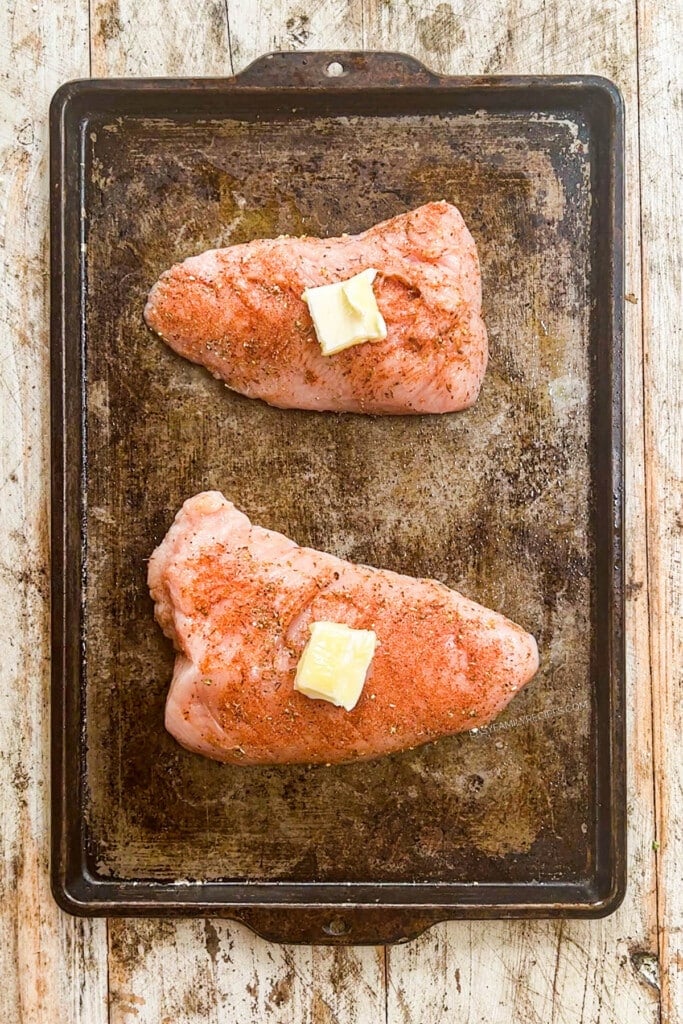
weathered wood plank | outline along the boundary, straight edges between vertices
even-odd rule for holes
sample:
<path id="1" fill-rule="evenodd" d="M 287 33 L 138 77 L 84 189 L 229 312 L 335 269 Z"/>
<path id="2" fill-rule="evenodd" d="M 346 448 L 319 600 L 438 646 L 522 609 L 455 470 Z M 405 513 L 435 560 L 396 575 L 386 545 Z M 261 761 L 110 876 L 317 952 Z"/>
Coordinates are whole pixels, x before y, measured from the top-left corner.
<path id="1" fill-rule="evenodd" d="M 110 1024 L 173 1022 L 177 1024 L 228 1020 L 314 1024 L 342 1020 L 347 1024 L 385 1019 L 384 963 L 382 950 L 338 950 L 272 946 L 239 925 L 220 921 L 178 922 L 111 921 L 110 926 Z M 183 74 L 218 75 L 231 73 L 225 5 L 205 2 L 190 9 L 181 2 L 136 4 L 130 0 L 103 3 L 99 0 L 93 6 L 92 35 L 93 75 L 174 75 Z M 231 42 L 236 71 L 265 50 L 320 44 L 325 33 L 338 46 L 360 45 L 360 39 L 344 20 L 344 4 L 324 5 L 308 20 L 297 5 L 231 3 Z M 192 45 L 184 46 L 191 25 Z"/>
<path id="2" fill-rule="evenodd" d="M 231 43 L 236 72 L 263 53 L 279 50 L 361 49 L 363 45 L 364 11 L 362 0 L 326 0 L 322 2 L 307 2 L 303 0 L 230 0 L 229 7 Z"/>
<path id="3" fill-rule="evenodd" d="M 384 1020 L 383 950 L 277 946 L 260 939 L 243 926 L 229 922 L 207 920 L 187 922 L 111 921 L 110 972 L 111 1024 L 158 1024 L 165 1021 L 182 1024 L 231 1021 L 283 1024 L 326 1024 L 340 1020 L 347 1024 L 360 1024 Z"/>
<path id="4" fill-rule="evenodd" d="M 135 77 L 228 75 L 232 74 L 226 15 L 226 0 L 196 0 L 192 3 L 171 2 L 165 3 L 161 0 L 139 3 L 128 0 L 91 0 L 91 48 L 92 74 L 96 77 L 130 76 Z"/>
<path id="5" fill-rule="evenodd" d="M 648 644 L 648 605 L 646 584 L 642 390 L 642 346 L 638 300 L 640 293 L 635 4 L 624 3 L 596 6 L 588 3 L 491 0 L 475 7 L 454 3 L 412 0 L 404 4 L 365 0 L 366 45 L 370 48 L 386 47 L 411 52 L 439 71 L 462 74 L 596 72 L 614 78 L 623 90 L 627 105 L 627 291 L 636 302 L 627 303 L 626 386 L 628 473 L 627 535 L 629 542 L 627 569 L 629 596 L 627 619 L 628 646 L 629 770 L 629 892 L 621 910 L 603 922 L 450 924 L 436 928 L 413 945 L 392 949 L 388 956 L 389 1020 L 423 1024 L 445 1020 L 527 1022 L 651 1021 L 658 1016 L 658 991 L 649 981 L 657 977 L 656 919 L 653 838 L 651 707 Z"/>
<path id="6" fill-rule="evenodd" d="M 60 5 L 11 0 L 0 7 L 0 225 L 3 288 L 0 292 L 0 487 L 2 498 L 0 557 L 0 604 L 3 616 L 0 662 L 0 802 L 2 809 L 0 839 L 0 1020 L 30 1024 L 63 1021 L 102 1024 L 106 1019 L 106 923 L 79 922 L 61 913 L 51 898 L 48 879 L 49 767 L 49 577 L 48 573 L 49 419 L 48 384 L 48 105 L 53 91 L 66 79 L 88 74 L 88 14 L 86 1 Z"/>
<path id="7" fill-rule="evenodd" d="M 677 0 L 655 4 L 646 0 L 638 0 L 642 210 L 645 426 L 647 510 L 647 544 L 654 707 L 654 738 L 658 856 L 658 891 L 663 1022 L 678 1024 L 683 1020 L 683 770 L 680 748 L 683 720 L 681 685 L 683 678 L 683 411 L 683 332 L 680 313 L 683 302 L 683 204 L 681 168 L 683 161 L 683 71 L 679 45 L 683 34 L 683 8 Z"/>

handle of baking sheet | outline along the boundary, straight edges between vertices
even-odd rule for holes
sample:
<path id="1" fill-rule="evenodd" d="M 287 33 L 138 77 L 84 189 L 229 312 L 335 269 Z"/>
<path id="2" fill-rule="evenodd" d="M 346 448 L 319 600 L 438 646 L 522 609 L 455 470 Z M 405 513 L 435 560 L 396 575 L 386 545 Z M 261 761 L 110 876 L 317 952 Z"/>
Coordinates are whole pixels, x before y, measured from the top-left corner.
<path id="1" fill-rule="evenodd" d="M 229 911 L 226 916 L 239 920 L 265 939 L 278 943 L 316 945 L 383 945 L 405 942 L 415 938 L 427 928 L 448 917 L 448 913 L 437 909 L 416 911 L 409 908 L 350 906 L 315 908 L 297 907 L 284 908 L 266 907 L 252 907 Z"/>
<path id="2" fill-rule="evenodd" d="M 348 52 L 320 51 L 316 52 L 280 52 L 268 54 L 258 58 L 237 75 L 236 79 L 239 84 L 261 87 L 296 88 L 317 88 L 327 90 L 331 88 L 366 89 L 376 87 L 414 87 L 432 84 L 438 77 L 413 57 L 399 53 L 377 52 Z"/>

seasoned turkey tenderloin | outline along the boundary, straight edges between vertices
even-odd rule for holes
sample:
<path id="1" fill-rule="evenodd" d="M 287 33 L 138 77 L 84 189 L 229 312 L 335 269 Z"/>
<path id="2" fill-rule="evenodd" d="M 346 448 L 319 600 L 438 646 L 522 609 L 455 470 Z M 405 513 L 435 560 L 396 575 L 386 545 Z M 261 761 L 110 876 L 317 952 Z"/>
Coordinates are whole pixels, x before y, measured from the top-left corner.
<path id="1" fill-rule="evenodd" d="M 282 408 L 388 414 L 443 413 L 467 408 L 477 400 L 487 361 L 487 334 L 481 315 L 481 278 L 476 246 L 457 208 L 445 202 L 433 202 L 378 224 L 359 235 L 325 239 L 311 237 L 264 239 L 196 255 L 166 271 L 152 289 L 144 313 L 147 324 L 181 355 L 204 366 L 236 392 Z M 345 280 L 371 267 L 378 271 L 373 286 L 379 310 L 386 322 L 387 338 L 359 344 L 331 356 L 322 355 L 307 305 L 302 298 L 303 290 Z"/>
<path id="2" fill-rule="evenodd" d="M 299 546 L 282 535 L 255 525 L 218 492 L 205 492 L 186 501 L 149 564 L 149 584 L 158 623 L 177 648 L 177 660 L 166 707 L 166 728 L 187 749 L 220 761 L 246 765 L 284 763 L 335 763 L 374 758 L 489 723 L 538 670 L 538 654 L 534 638 L 512 622 L 432 580 L 419 579 L 351 563 L 328 554 Z M 378 642 L 359 701 L 352 712 L 294 690 L 295 673 L 313 621 L 344 623 L 354 629 L 374 630 Z"/>

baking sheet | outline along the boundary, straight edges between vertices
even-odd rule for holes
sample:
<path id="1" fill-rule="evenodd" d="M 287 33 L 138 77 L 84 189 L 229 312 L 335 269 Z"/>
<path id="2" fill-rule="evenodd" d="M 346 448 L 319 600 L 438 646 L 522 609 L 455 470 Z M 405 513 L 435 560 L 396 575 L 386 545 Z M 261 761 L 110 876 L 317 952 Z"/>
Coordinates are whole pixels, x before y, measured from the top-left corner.
<path id="1" fill-rule="evenodd" d="M 617 797 L 621 791 L 619 639 L 618 462 L 618 326 L 609 318 L 620 284 L 605 190 L 611 159 L 592 107 L 556 84 L 545 103 L 511 84 L 497 103 L 480 87 L 436 79 L 419 94 L 357 95 L 346 82 L 334 92 L 233 96 L 227 82 L 209 118 L 186 102 L 182 111 L 150 85 L 119 84 L 80 121 L 80 355 L 77 403 L 83 414 L 82 467 L 75 503 L 63 510 L 82 535 L 83 587 L 75 614 L 81 626 L 78 877 L 114 908 L 178 912 L 178 892 L 185 891 L 184 912 L 198 911 L 210 891 L 213 911 L 283 901 L 345 905 L 342 935 L 356 942 L 350 903 L 440 905 L 440 917 L 472 912 L 602 912 L 618 900 L 623 846 Z M 221 490 L 255 522 L 347 559 L 438 579 L 515 620 L 537 637 L 542 660 L 539 674 L 490 728 L 356 766 L 247 768 L 219 765 L 183 751 L 163 729 L 163 707 L 174 655 L 154 622 L 145 580 L 147 559 L 185 498 L 209 487 Z M 146 292 L 164 268 L 203 249 L 281 234 L 355 232 L 435 198 L 458 205 L 479 246 L 492 357 L 479 401 L 473 409 L 447 416 L 373 417 L 283 411 L 243 398 L 170 351 L 141 321 Z M 369 82 L 389 73 L 376 56 L 356 71 Z M 297 64 L 296 73 L 310 77 L 325 67 L 324 56 L 314 69 Z M 335 939 L 316 922 L 312 938 Z M 116 90 L 129 90 L 121 114 Z M 289 54 L 282 73 L 296 79 Z M 411 932 L 404 913 L 399 933 Z"/>

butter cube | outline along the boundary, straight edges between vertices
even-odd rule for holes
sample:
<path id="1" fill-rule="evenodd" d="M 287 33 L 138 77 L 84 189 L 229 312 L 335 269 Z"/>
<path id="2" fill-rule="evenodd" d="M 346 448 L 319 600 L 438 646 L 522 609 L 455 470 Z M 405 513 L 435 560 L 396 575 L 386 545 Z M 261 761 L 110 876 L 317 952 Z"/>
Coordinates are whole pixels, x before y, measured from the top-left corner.
<path id="1" fill-rule="evenodd" d="M 344 624 L 327 621 L 317 621 L 310 625 L 310 638 L 299 660 L 293 689 L 310 698 L 324 700 L 350 711 L 356 706 L 363 688 L 367 671 L 374 655 L 377 639 L 375 631 L 354 629 Z"/>
<path id="2" fill-rule="evenodd" d="M 387 330 L 385 322 L 378 308 L 372 285 L 377 273 L 377 269 L 369 268 L 347 280 L 305 290 L 301 298 L 307 303 L 321 349 L 323 355 L 332 355 L 354 345 L 368 341 L 386 338 Z"/>

